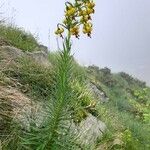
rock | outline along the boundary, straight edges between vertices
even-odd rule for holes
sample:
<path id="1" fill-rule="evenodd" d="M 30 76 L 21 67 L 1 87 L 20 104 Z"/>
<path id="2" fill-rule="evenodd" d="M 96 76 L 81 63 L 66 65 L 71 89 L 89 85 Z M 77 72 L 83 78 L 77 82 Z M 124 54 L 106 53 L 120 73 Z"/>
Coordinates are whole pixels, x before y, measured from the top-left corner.
<path id="1" fill-rule="evenodd" d="M 37 51 L 33 52 L 32 53 L 30 52 L 25 53 L 28 55 L 26 56 L 28 56 L 39 64 L 44 66 L 47 67 L 51 67 L 52 66 L 49 60 L 48 59 L 48 54 L 47 54 L 43 51 Z"/>
<path id="2" fill-rule="evenodd" d="M 89 83 L 88 88 L 89 86 L 89 88 L 93 93 L 95 97 L 95 99 L 98 99 L 98 101 L 102 102 L 102 103 L 110 101 L 109 100 L 109 99 L 104 92 L 98 89 L 93 83 Z"/>
<path id="3" fill-rule="evenodd" d="M 0 58 L 1 64 L 3 60 L 4 61 L 3 65 L 4 63 L 5 65 L 10 62 L 11 63 L 18 58 L 25 57 L 30 58 L 36 62 L 37 63 L 44 66 L 44 67 L 48 67 L 52 66 L 49 60 L 48 59 L 48 54 L 43 51 L 29 52 L 24 52 L 21 50 L 14 47 L 8 46 L 0 46 Z M 2 64 L 0 65 L 2 66 Z"/>
<path id="4" fill-rule="evenodd" d="M 47 47 L 43 45 L 40 45 L 33 50 L 35 51 L 42 51 L 47 54 L 50 53 L 48 51 L 48 47 Z"/>
<path id="5" fill-rule="evenodd" d="M 15 59 L 24 55 L 24 54 L 21 50 L 14 47 L 8 46 L 0 46 L 0 55 L 1 59 L 7 59 L 8 60 Z"/>
<path id="6" fill-rule="evenodd" d="M 37 126 L 40 126 L 42 124 L 44 117 L 42 111 L 43 113 L 42 104 L 40 103 L 36 103 L 32 101 L 34 100 L 29 99 L 27 96 L 22 93 L 17 89 L 13 87 L 6 87 L 0 86 L 0 123 L 0 133 L 5 129 L 9 128 L 8 126 L 11 121 L 14 120 L 18 122 L 22 127 L 27 129 L 32 118 L 35 122 Z"/>
<path id="7" fill-rule="evenodd" d="M 8 46 L 0 46 L 0 70 L 4 70 L 6 68 L 11 65 L 14 65 L 15 61 L 17 58 L 22 58 L 20 57 L 24 56 L 24 54 L 21 50 L 14 47 Z"/>
<path id="8" fill-rule="evenodd" d="M 79 139 L 77 139 L 83 143 L 80 144 L 87 145 L 94 145 L 98 138 L 102 137 L 102 136 L 106 129 L 106 127 L 105 123 L 99 120 L 95 117 L 90 114 L 89 114 L 87 118 L 85 120 L 81 121 L 81 123 L 77 126 L 73 125 L 75 126 L 73 127 L 77 133 L 78 135 L 79 133 Z"/>

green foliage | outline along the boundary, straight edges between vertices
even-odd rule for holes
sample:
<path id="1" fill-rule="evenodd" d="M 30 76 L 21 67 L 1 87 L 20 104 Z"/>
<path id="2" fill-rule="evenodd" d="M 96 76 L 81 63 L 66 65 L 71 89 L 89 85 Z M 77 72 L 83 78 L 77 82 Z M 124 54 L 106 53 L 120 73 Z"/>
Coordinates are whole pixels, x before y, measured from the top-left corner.
<path id="1" fill-rule="evenodd" d="M 69 64 L 72 66 L 72 72 L 73 78 L 76 78 L 77 76 L 78 80 L 85 82 L 87 76 L 86 72 L 86 68 L 83 67 L 78 64 L 75 60 L 73 56 L 72 57 L 72 62 L 71 63 L 73 64 Z M 49 60 L 52 64 L 54 67 L 58 66 L 57 58 L 58 60 L 60 58 L 60 54 L 56 51 L 57 52 L 50 52 L 49 55 Z"/>
<path id="2" fill-rule="evenodd" d="M 126 150 L 130 149 L 131 150 L 136 150 L 138 146 L 138 140 L 135 140 L 133 136 L 131 131 L 128 129 L 127 129 L 122 133 L 122 137 L 124 144 L 124 149 Z"/>
<path id="3" fill-rule="evenodd" d="M 60 58 L 60 54 L 57 50 L 56 52 L 50 52 L 48 56 L 49 60 L 54 67 L 58 66 L 58 61 L 56 61 Z"/>
<path id="4" fill-rule="evenodd" d="M 71 84 L 72 94 L 73 92 L 73 97 L 75 100 L 73 105 L 74 115 L 73 113 L 74 121 L 75 123 L 79 123 L 80 122 L 85 118 L 86 118 L 88 113 L 96 114 L 96 112 L 95 108 L 96 102 L 91 92 L 86 85 L 86 83 L 84 82 L 79 82 L 79 80 L 73 80 Z"/>
<path id="5" fill-rule="evenodd" d="M 0 148 L 2 148 L 2 150 L 11 150 L 12 148 L 16 150 L 23 150 L 25 149 L 21 148 L 20 144 L 20 140 L 21 140 L 19 137 L 20 134 L 21 136 L 22 132 L 21 128 L 19 124 L 13 121 L 12 121 L 10 125 L 11 125 L 9 129 L 10 129 L 10 130 L 9 134 L 5 134 L 5 138 L 4 136 L 2 140 L 1 138 L 1 144 L 2 144 Z"/>
<path id="6" fill-rule="evenodd" d="M 130 106 L 131 104 L 133 108 L 135 114 L 134 115 L 138 118 L 142 120 L 144 122 L 149 124 L 150 122 L 150 105 L 149 92 L 148 88 L 146 88 L 139 90 L 135 90 L 133 94 L 135 96 L 131 99 L 129 99 Z"/>
<path id="7" fill-rule="evenodd" d="M 133 92 L 133 96 L 137 98 L 135 99 L 140 103 L 144 103 L 145 104 L 149 101 L 150 101 L 148 93 L 148 88 L 142 88 L 144 89 L 136 90 Z"/>
<path id="8" fill-rule="evenodd" d="M 10 25 L 0 24 L 0 37 L 4 39 L 10 43 L 10 45 L 11 45 L 20 49 L 24 51 L 33 51 L 38 45 L 37 41 L 35 37 L 29 33 L 26 32 L 22 29 L 15 26 Z"/>

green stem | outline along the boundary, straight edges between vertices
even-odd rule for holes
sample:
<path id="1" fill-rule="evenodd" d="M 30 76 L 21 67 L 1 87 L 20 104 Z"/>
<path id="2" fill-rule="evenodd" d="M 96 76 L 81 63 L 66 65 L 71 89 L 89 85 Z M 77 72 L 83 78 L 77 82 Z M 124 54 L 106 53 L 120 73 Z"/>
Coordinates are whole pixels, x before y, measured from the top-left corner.
<path id="1" fill-rule="evenodd" d="M 64 106 L 68 104 L 64 103 L 67 101 L 65 100 L 69 98 L 65 96 L 71 94 L 68 91 L 69 84 L 69 80 L 68 77 L 70 76 L 69 69 L 70 71 L 70 67 L 71 53 L 70 55 L 71 49 L 71 45 L 70 38 L 71 40 L 70 32 L 68 32 L 68 35 L 63 44 L 63 50 L 61 54 L 61 60 L 59 65 L 58 74 L 58 87 L 56 93 L 56 100 L 58 101 L 57 106 L 54 113 L 55 113 L 55 116 L 53 120 L 53 127 L 51 129 L 52 132 L 51 137 L 49 143 L 49 147 L 53 147 L 53 145 L 55 141 L 53 139 L 57 138 L 58 136 L 57 132 L 56 131 L 58 130 L 60 122 L 60 118 L 62 114 L 61 114 L 66 107 Z"/>

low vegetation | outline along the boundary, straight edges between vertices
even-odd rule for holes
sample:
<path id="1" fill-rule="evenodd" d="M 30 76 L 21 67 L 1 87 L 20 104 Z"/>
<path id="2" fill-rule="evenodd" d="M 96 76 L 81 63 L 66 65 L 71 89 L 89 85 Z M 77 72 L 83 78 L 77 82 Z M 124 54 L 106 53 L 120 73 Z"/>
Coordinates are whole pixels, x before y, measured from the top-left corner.
<path id="1" fill-rule="evenodd" d="M 0 43 L 4 41 L 6 41 L 8 45 L 11 45 L 24 51 L 34 51 L 34 50 L 38 45 L 37 39 L 30 33 L 25 32 L 23 29 L 16 27 L 18 26 L 12 25 L 0 24 Z"/>
<path id="2" fill-rule="evenodd" d="M 149 130 L 150 120 L 150 88 L 146 87 L 145 83 L 137 79 L 135 79 L 129 75 L 125 73 L 114 74 L 107 68 L 101 69 L 95 66 L 91 66 L 87 68 L 88 75 L 92 81 L 99 88 L 103 90 L 110 99 L 108 103 L 101 104 L 96 107 L 100 115 L 100 119 L 106 123 L 108 127 L 108 132 L 104 138 L 98 141 L 98 145 L 104 143 L 112 149 L 116 149 L 117 145 L 120 149 L 146 150 L 150 148 L 149 142 L 150 138 Z M 113 146 L 113 140 L 118 138 L 122 141 Z"/>

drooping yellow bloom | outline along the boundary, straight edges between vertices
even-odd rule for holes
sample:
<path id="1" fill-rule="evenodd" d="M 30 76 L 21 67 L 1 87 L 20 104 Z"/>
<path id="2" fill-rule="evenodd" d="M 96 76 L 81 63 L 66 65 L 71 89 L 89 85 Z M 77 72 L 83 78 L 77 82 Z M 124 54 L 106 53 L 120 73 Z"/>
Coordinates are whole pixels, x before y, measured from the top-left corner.
<path id="1" fill-rule="evenodd" d="M 86 16 L 82 16 L 80 20 L 81 23 L 87 22 L 90 18 L 89 17 L 91 16 L 87 15 Z"/>
<path id="2" fill-rule="evenodd" d="M 87 2 L 86 5 L 87 7 L 93 9 L 95 6 L 95 4 L 92 0 L 91 2 Z"/>
<path id="3" fill-rule="evenodd" d="M 64 29 L 59 27 L 58 27 L 56 31 L 55 32 L 56 35 L 59 35 L 63 33 L 64 31 Z"/>
<path id="4" fill-rule="evenodd" d="M 86 11 L 87 15 L 93 14 L 91 13 L 94 13 L 94 9 L 89 8 L 88 7 Z"/>
<path id="5" fill-rule="evenodd" d="M 82 10 L 79 12 L 79 16 L 83 16 L 87 15 L 87 11 L 86 10 Z"/>
<path id="6" fill-rule="evenodd" d="M 91 36 L 92 28 L 92 24 L 91 23 L 87 23 L 83 25 L 83 33 L 89 35 L 87 36 Z"/>
<path id="7" fill-rule="evenodd" d="M 72 27 L 74 28 L 70 28 L 70 31 L 71 35 L 75 35 L 78 39 L 79 33 L 79 27 L 77 26 Z"/>
<path id="8" fill-rule="evenodd" d="M 68 7 L 66 12 L 65 16 L 69 17 L 74 15 L 76 12 L 76 8 L 72 7 Z"/>

